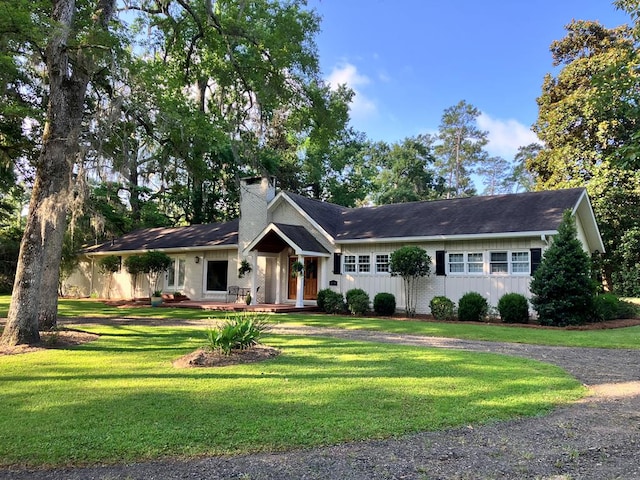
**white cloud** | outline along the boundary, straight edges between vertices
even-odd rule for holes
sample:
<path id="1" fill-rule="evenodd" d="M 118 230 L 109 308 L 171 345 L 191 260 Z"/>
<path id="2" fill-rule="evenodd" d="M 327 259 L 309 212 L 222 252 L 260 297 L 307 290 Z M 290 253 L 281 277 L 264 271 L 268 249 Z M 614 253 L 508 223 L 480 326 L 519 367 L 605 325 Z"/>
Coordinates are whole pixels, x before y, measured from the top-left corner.
<path id="1" fill-rule="evenodd" d="M 333 89 L 337 89 L 339 85 L 345 84 L 354 91 L 354 96 L 350 106 L 351 117 L 355 119 L 367 118 L 373 115 L 377 114 L 377 106 L 374 101 L 363 94 L 359 87 L 365 86 L 371 83 L 370 79 L 365 75 L 360 74 L 357 70 L 357 67 L 349 63 L 344 63 L 334 68 L 328 77 L 327 81 Z"/>
<path id="2" fill-rule="evenodd" d="M 477 119 L 478 127 L 482 130 L 488 131 L 488 138 L 489 142 L 486 149 L 490 154 L 500 156 L 508 160 L 512 160 L 520 146 L 524 146 L 539 141 L 535 133 L 530 130 L 530 128 L 513 119 L 502 120 L 493 118 L 483 112 Z"/>

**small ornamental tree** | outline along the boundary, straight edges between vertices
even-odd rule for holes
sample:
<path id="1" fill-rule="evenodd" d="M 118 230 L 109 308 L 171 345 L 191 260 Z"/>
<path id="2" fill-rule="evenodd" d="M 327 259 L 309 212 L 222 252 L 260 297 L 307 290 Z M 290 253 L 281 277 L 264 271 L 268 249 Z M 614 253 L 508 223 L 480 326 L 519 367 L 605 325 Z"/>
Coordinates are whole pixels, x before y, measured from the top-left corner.
<path id="1" fill-rule="evenodd" d="M 172 262 L 171 258 L 165 253 L 157 251 L 147 251 L 142 255 L 143 261 L 143 271 L 147 276 L 150 291 L 148 296 L 152 297 L 154 291 L 158 291 L 158 282 L 161 274 L 169 268 Z"/>
<path id="2" fill-rule="evenodd" d="M 586 323 L 592 317 L 593 303 L 596 287 L 591 275 L 591 260 L 589 255 L 583 250 L 581 242 L 577 239 L 577 231 L 574 220 L 570 211 L 566 211 L 552 244 L 544 253 L 542 260 L 531 281 L 530 288 L 532 295 L 531 302 L 538 315 L 539 322 L 544 325 L 559 326 L 577 325 Z"/>
<path id="3" fill-rule="evenodd" d="M 417 287 L 419 279 L 430 275 L 431 259 L 425 250 L 417 246 L 405 246 L 391 253 L 389 267 L 392 276 L 401 276 L 404 282 L 406 309 L 406 314 L 411 317 L 415 315 L 417 303 Z"/>
<path id="4" fill-rule="evenodd" d="M 100 259 L 98 263 L 100 273 L 108 275 L 108 279 L 107 298 L 110 298 L 111 284 L 112 284 L 113 274 L 119 271 L 120 267 L 120 258 L 115 255 L 108 255 Z"/>
<path id="5" fill-rule="evenodd" d="M 144 258 L 140 255 L 131 255 L 124 260 L 124 265 L 127 271 L 130 275 L 132 280 L 132 297 L 135 297 L 135 294 L 137 286 L 139 275 L 144 272 Z"/>

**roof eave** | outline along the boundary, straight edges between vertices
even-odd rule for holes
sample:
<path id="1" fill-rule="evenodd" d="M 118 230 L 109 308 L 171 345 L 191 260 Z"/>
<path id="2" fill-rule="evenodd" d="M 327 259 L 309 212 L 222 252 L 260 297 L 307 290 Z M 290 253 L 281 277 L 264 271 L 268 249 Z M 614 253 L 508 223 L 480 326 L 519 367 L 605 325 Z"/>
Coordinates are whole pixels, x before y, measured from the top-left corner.
<path id="1" fill-rule="evenodd" d="M 336 240 L 336 244 L 379 243 L 415 243 L 424 242 L 447 241 L 480 240 L 501 238 L 541 238 L 544 236 L 551 236 L 557 234 L 557 230 L 547 230 L 543 231 L 511 232 L 471 234 L 447 235 L 420 236 L 368 238 Z"/>
<path id="2" fill-rule="evenodd" d="M 129 255 L 142 254 L 149 251 L 159 251 L 167 253 L 182 253 L 206 251 L 227 250 L 238 250 L 238 244 L 223 244 L 223 245 L 183 247 L 165 248 L 140 249 L 132 250 L 123 250 L 97 251 L 85 252 L 84 254 L 89 257 L 93 256 L 114 255 Z"/>

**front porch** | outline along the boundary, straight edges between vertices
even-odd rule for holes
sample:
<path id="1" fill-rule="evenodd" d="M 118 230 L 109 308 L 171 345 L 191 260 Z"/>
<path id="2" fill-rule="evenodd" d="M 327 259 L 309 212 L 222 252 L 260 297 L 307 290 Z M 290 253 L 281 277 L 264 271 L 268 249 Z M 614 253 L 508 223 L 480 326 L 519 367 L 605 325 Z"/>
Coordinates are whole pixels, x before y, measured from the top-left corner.
<path id="1" fill-rule="evenodd" d="M 247 305 L 243 303 L 232 302 L 228 303 L 211 301 L 204 301 L 186 300 L 181 302 L 171 303 L 166 303 L 162 305 L 163 307 L 178 308 L 186 308 L 215 311 L 228 311 L 239 312 L 243 311 L 271 313 L 299 313 L 320 311 L 316 305 L 308 305 L 301 307 L 296 307 L 295 304 L 257 304 Z"/>

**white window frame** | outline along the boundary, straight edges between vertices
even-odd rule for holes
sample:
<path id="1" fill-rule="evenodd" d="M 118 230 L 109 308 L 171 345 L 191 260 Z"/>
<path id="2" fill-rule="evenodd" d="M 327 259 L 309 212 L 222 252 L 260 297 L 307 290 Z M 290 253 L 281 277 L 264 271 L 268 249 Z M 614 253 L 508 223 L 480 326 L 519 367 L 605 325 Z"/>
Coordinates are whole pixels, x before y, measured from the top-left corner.
<path id="1" fill-rule="evenodd" d="M 375 274 L 381 274 L 385 275 L 390 274 L 390 253 L 374 253 L 375 263 Z"/>
<path id="2" fill-rule="evenodd" d="M 530 275 L 531 269 L 531 255 L 529 250 L 498 250 L 489 252 L 489 275 L 504 275 L 525 276 Z M 494 272 L 492 266 L 494 264 L 507 264 L 507 272 Z M 492 258 L 493 254 L 506 254 L 506 261 L 493 261 Z M 526 268 L 522 271 L 514 271 L 514 265 L 526 265 Z M 514 259 L 516 255 L 526 255 L 527 261 L 515 260 Z"/>
<path id="3" fill-rule="evenodd" d="M 465 253 L 461 252 L 447 252 L 447 275 L 462 275 L 466 273 L 465 258 Z M 463 269 L 456 271 L 452 271 L 453 266 L 461 267 Z M 456 257 L 454 258 L 458 261 L 452 261 L 452 257 Z"/>
<path id="4" fill-rule="evenodd" d="M 343 255 L 343 272 L 346 273 L 357 273 L 357 257 L 358 256 L 349 254 L 350 255 Z"/>
<path id="5" fill-rule="evenodd" d="M 481 275 L 485 274 L 485 255 L 481 252 L 473 251 L 465 254 L 466 263 L 465 268 L 469 275 Z M 480 271 L 472 271 L 471 266 L 474 265 L 480 265 Z M 471 258 L 473 256 L 477 256 L 478 254 L 480 257 L 480 261 L 472 261 Z"/>
<path id="6" fill-rule="evenodd" d="M 171 256 L 171 264 L 168 270 L 165 275 L 165 287 L 167 291 L 179 291 L 184 290 L 186 278 L 186 256 Z M 173 273 L 174 283 L 172 284 L 169 283 L 170 271 Z M 181 264 L 183 269 L 182 281 L 180 284 L 180 268 Z"/>
<path id="7" fill-rule="evenodd" d="M 371 261 L 371 254 L 359 254 L 357 257 L 357 265 L 358 273 L 363 274 L 372 274 Z"/>

